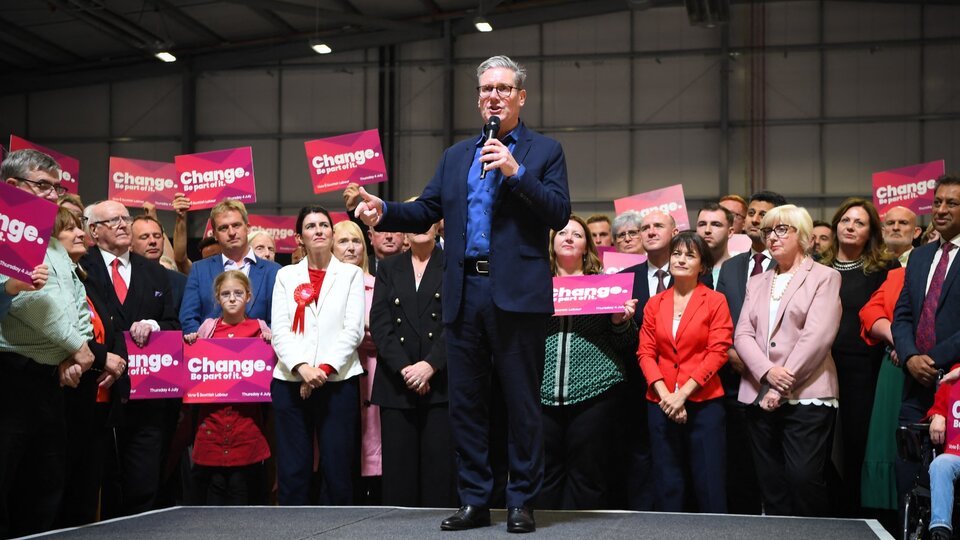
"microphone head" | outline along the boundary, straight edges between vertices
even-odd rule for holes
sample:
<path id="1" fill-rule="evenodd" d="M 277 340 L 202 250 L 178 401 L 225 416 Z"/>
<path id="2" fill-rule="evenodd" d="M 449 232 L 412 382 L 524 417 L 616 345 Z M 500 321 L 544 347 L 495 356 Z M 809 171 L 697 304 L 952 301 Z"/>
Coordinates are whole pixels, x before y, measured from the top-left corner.
<path id="1" fill-rule="evenodd" d="M 492 137 L 496 138 L 500 129 L 501 121 L 500 116 L 494 116 L 489 117 L 487 125 L 488 133 L 492 133 Z"/>

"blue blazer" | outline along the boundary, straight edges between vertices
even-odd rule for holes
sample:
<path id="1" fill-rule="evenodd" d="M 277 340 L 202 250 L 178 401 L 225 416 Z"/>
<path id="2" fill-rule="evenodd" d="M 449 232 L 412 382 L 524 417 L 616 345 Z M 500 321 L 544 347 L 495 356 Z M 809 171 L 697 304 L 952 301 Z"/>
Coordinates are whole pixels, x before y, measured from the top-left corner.
<path id="1" fill-rule="evenodd" d="M 183 334 L 197 332 L 204 319 L 219 317 L 222 310 L 214 298 L 213 289 L 214 278 L 223 272 L 222 256 L 216 255 L 193 263 L 186 285 L 179 314 Z M 269 325 L 271 320 L 273 289 L 277 272 L 281 268 L 279 264 L 258 257 L 256 262 L 250 266 L 249 276 L 252 287 L 253 298 L 247 309 L 247 317 L 264 320 Z"/>
<path id="2" fill-rule="evenodd" d="M 906 268 L 904 284 L 894 312 L 894 318 L 891 329 L 898 355 L 904 365 L 910 356 L 920 354 L 915 341 L 916 333 L 926 294 L 926 284 L 933 260 L 940 243 L 924 245 L 913 250 Z M 960 277 L 960 260 L 954 260 L 945 277 L 935 318 L 936 345 L 927 353 L 934 361 L 936 368 L 946 371 L 960 359 Z M 910 401 L 925 411 L 933 404 L 933 390 L 924 387 L 907 373 L 903 398 L 904 402 Z"/>
<path id="3" fill-rule="evenodd" d="M 553 314 L 552 284 L 548 249 L 550 229 L 560 230 L 567 225 L 571 211 L 564 154 L 560 143 L 525 127 L 521 122 L 513 155 L 522 168 L 517 176 L 503 179 L 492 207 L 489 277 L 495 305 L 505 312 Z M 444 272 L 442 290 L 444 323 L 451 323 L 457 319 L 462 301 L 467 216 L 467 176 L 475 155 L 477 138 L 456 143 L 445 151 L 433 177 L 417 200 L 407 203 L 389 203 L 378 229 L 421 233 L 441 218 L 445 219 Z"/>

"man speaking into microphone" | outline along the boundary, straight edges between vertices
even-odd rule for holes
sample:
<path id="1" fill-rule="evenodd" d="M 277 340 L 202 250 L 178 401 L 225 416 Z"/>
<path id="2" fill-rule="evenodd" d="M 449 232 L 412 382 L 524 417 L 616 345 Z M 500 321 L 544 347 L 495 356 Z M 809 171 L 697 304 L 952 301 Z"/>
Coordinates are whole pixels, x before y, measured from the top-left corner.
<path id="1" fill-rule="evenodd" d="M 444 272 L 442 307 L 446 341 L 450 416 L 453 439 L 456 445 L 461 509 L 441 523 L 442 530 L 462 530 L 489 525 L 493 480 L 489 457 L 490 394 L 491 377 L 498 377 L 508 416 L 507 531 L 528 532 L 536 530 L 532 507 L 543 480 L 542 420 L 539 395 L 545 352 L 546 323 L 553 310 L 552 283 L 548 252 L 549 229 L 563 229 L 571 213 L 564 153 L 559 143 L 526 127 L 518 116 L 526 100 L 525 69 L 506 56 L 493 56 L 478 66 L 478 106 L 486 128 L 480 137 L 459 142 L 445 151 L 434 175 L 419 198 L 409 203 L 385 202 L 363 190 L 356 215 L 379 230 L 421 232 L 444 217 L 445 221 Z M 499 117 L 499 130 L 491 129 L 492 118 Z"/>

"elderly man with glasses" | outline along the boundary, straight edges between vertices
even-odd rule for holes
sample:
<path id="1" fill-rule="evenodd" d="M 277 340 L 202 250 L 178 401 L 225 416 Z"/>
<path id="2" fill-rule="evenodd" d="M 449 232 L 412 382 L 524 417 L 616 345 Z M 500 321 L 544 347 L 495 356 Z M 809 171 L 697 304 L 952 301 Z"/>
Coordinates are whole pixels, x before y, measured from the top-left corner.
<path id="1" fill-rule="evenodd" d="M 133 218 L 122 204 L 114 201 L 104 201 L 88 206 L 85 211 L 90 232 L 97 244 L 80 261 L 101 298 L 106 301 L 113 326 L 116 332 L 129 331 L 134 341 L 141 345 L 147 342 L 152 332 L 163 330 L 176 330 L 180 328 L 169 279 L 163 267 L 131 251 Z M 104 516 L 127 515 L 153 509 L 160 482 L 160 469 L 177 414 L 179 404 L 174 400 L 142 400 L 126 402 L 122 423 L 116 432 L 122 496 L 119 508 L 104 507 Z M 129 378 L 123 377 L 118 381 L 113 396 L 125 400 L 124 391 L 129 392 Z M 108 484 L 104 488 L 108 495 L 118 486 Z"/>

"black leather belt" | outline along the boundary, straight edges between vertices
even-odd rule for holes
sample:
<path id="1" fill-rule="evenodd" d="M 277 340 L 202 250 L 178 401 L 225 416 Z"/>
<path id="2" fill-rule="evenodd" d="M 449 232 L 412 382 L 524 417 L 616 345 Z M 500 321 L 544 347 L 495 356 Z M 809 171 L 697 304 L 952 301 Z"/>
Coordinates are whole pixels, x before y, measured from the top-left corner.
<path id="1" fill-rule="evenodd" d="M 464 272 L 468 275 L 478 275 L 485 276 L 489 274 L 490 263 L 488 258 L 482 257 L 484 258 L 465 258 L 464 263 Z"/>

